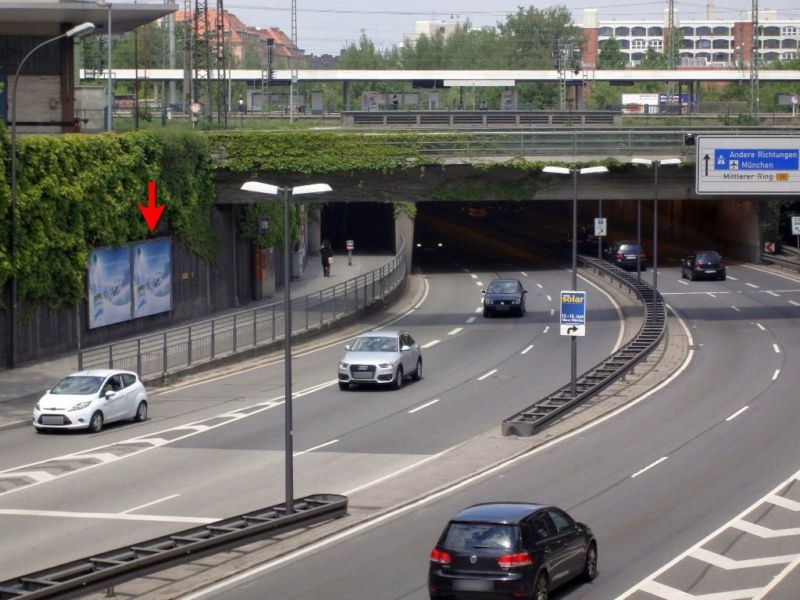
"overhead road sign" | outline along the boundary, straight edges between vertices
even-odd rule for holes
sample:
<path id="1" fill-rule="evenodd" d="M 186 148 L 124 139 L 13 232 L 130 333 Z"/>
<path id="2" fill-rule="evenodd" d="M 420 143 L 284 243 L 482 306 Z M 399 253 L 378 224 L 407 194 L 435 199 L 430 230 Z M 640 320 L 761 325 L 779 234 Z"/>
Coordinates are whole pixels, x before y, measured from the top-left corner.
<path id="1" fill-rule="evenodd" d="M 753 195 L 787 195 L 800 194 L 800 136 L 785 137 L 729 136 L 712 136 L 700 135 L 695 137 L 697 150 L 696 169 L 696 194 Z"/>
<path id="2" fill-rule="evenodd" d="M 571 336 L 585 336 L 586 291 L 561 291 L 560 296 L 560 334 Z"/>

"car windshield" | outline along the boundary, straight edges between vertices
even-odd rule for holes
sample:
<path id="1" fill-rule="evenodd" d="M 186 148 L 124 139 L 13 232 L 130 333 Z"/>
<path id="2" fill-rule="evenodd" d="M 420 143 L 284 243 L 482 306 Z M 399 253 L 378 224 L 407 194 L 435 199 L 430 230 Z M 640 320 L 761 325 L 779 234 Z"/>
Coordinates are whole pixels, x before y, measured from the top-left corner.
<path id="1" fill-rule="evenodd" d="M 489 286 L 487 291 L 490 293 L 503 293 L 508 294 L 513 293 L 517 293 L 519 290 L 518 284 L 515 282 L 492 282 Z"/>
<path id="2" fill-rule="evenodd" d="M 512 525 L 484 523 L 467 523 L 455 522 L 450 524 L 442 539 L 441 546 L 455 551 L 470 551 L 474 549 L 486 548 L 508 550 L 516 546 L 517 536 L 517 528 Z"/>
<path id="3" fill-rule="evenodd" d="M 96 376 L 69 376 L 58 383 L 50 390 L 51 394 L 88 395 L 98 392 L 105 378 Z"/>
<path id="4" fill-rule="evenodd" d="M 352 347 L 352 351 L 361 352 L 397 352 L 398 339 L 393 337 L 387 337 L 368 336 L 357 338 Z"/>

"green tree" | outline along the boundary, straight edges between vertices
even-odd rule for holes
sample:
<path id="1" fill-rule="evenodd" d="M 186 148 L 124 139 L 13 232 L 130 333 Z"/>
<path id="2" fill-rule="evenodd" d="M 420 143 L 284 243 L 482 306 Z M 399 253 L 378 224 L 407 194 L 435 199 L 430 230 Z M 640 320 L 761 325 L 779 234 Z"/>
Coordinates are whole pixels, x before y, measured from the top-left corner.
<path id="1" fill-rule="evenodd" d="M 598 62 L 598 69 L 612 70 L 617 69 L 624 69 L 627 64 L 627 55 L 621 51 L 618 41 L 614 36 L 600 42 Z"/>
<path id="2" fill-rule="evenodd" d="M 584 40 L 581 30 L 573 24 L 570 11 L 564 6 L 555 6 L 543 10 L 532 7 L 518 9 L 517 13 L 508 17 L 505 23 L 498 23 L 501 41 L 500 55 L 504 58 L 505 68 L 536 69 L 551 69 L 554 63 L 554 49 L 557 39 L 561 48 L 582 49 Z"/>

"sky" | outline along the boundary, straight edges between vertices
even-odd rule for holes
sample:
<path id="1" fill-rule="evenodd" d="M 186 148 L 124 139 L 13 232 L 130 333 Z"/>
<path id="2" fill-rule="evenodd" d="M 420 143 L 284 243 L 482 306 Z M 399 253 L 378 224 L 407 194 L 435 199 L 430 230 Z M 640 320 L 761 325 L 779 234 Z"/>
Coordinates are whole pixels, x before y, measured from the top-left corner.
<path id="1" fill-rule="evenodd" d="M 296 0 L 297 16 L 298 46 L 308 54 L 329 54 L 338 55 L 340 50 L 352 42 L 357 42 L 363 32 L 380 49 L 390 49 L 393 45 L 401 46 L 404 33 L 414 33 L 416 20 L 468 20 L 475 26 L 494 25 L 505 20 L 506 15 L 516 13 L 519 6 L 533 6 L 541 10 L 557 4 L 538 2 L 533 4 L 519 0 L 378 0 Z M 571 10 L 575 24 L 582 24 L 584 8 L 598 8 L 599 19 L 653 19 L 661 17 L 667 5 L 667 0 L 651 1 L 620 0 L 612 6 L 597 0 L 567 0 L 559 3 Z M 258 27 L 277 27 L 291 35 L 291 0 L 224 0 L 224 9 L 239 17 L 245 24 Z M 752 0 L 725 0 L 719 4 L 714 3 L 714 12 L 717 18 L 743 20 L 752 6 Z M 800 20 L 800 3 L 796 0 L 759 0 L 759 10 L 777 10 L 779 17 Z M 707 1 L 685 2 L 674 0 L 679 19 L 705 18 Z M 209 8 L 215 7 L 215 0 L 208 0 Z"/>

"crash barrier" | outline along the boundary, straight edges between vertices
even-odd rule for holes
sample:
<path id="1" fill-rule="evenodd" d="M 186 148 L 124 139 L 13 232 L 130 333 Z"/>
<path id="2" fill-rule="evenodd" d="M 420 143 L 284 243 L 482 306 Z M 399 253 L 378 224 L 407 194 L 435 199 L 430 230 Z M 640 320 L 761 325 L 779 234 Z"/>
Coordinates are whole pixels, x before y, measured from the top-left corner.
<path id="1" fill-rule="evenodd" d="M 95 368 L 111 368 L 135 371 L 145 380 L 161 377 L 239 353 L 275 343 L 285 338 L 284 302 L 278 301 L 254 309 L 246 310 L 136 338 L 81 350 L 78 354 L 78 369 Z M 404 281 L 407 271 L 404 255 L 404 243 L 401 248 L 389 263 L 379 268 L 311 294 L 290 299 L 292 336 L 317 329 L 385 300 Z"/>
<path id="2" fill-rule="evenodd" d="M 572 126 L 599 125 L 620 126 L 623 116 L 621 111 L 556 111 L 534 110 L 510 111 L 468 110 L 446 111 L 432 110 L 434 111 L 342 111 L 341 122 L 343 127 L 363 126 L 450 127 L 477 126 Z"/>
<path id="3" fill-rule="evenodd" d="M 170 567 L 268 535 L 275 535 L 317 523 L 346 516 L 348 497 L 336 494 L 316 494 L 293 500 L 293 513 L 287 515 L 285 503 L 142 542 L 0 582 L 0 600 L 19 599 L 27 600 L 56 598 L 60 599 L 75 598 L 91 592 L 106 589 L 113 595 L 113 586 Z"/>
<path id="4" fill-rule="evenodd" d="M 762 260 L 780 267 L 784 269 L 792 270 L 800 272 L 800 254 L 796 249 L 789 247 L 783 247 L 780 254 L 772 254 L 762 253 Z"/>
<path id="5" fill-rule="evenodd" d="M 502 435 L 531 436 L 548 423 L 581 404 L 621 377 L 658 345 L 666 332 L 666 308 L 660 294 L 649 285 L 632 274 L 614 265 L 596 258 L 580 256 L 580 262 L 596 271 L 608 274 L 633 290 L 644 306 L 644 317 L 642 325 L 633 339 L 607 358 L 577 377 L 575 385 L 576 393 L 573 398 L 571 382 L 502 422 Z"/>

